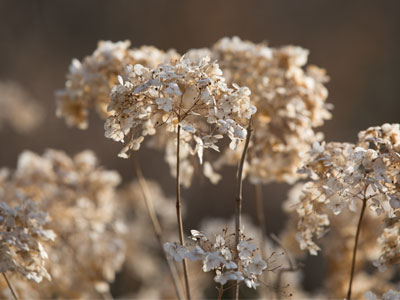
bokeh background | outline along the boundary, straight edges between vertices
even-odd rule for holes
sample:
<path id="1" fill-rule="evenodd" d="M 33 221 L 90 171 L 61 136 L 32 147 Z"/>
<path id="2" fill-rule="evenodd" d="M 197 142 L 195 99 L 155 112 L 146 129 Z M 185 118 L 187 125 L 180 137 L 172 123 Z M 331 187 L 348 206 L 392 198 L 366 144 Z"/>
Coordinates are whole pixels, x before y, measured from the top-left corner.
<path id="1" fill-rule="evenodd" d="M 23 1 L 0 0 L 0 81 L 14 80 L 23 85 L 45 110 L 45 119 L 41 126 L 29 135 L 20 134 L 5 126 L 0 131 L 0 166 L 14 167 L 19 154 L 24 148 L 41 153 L 47 148 L 63 149 L 70 154 L 89 148 L 95 151 L 106 168 L 119 170 L 126 182 L 134 178 L 131 162 L 116 157 L 122 145 L 104 138 L 103 121 L 92 114 L 89 129 L 84 131 L 67 127 L 63 120 L 55 118 L 54 91 L 63 87 L 67 70 L 72 58 L 80 59 L 93 52 L 99 40 L 131 40 L 132 46 L 153 45 L 163 50 L 174 48 L 182 54 L 188 49 L 210 46 L 224 36 L 236 36 L 255 42 L 267 41 L 269 45 L 275 47 L 290 44 L 302 46 L 312 51 L 308 62 L 326 68 L 331 79 L 327 86 L 330 94 L 328 101 L 334 105 L 333 117 L 322 129 L 327 141 L 339 141 L 354 142 L 359 131 L 370 126 L 400 122 L 400 14 L 400 1 L 326 1 L 322 0 L 284 1 L 205 1 L 172 1 L 162 0 L 132 1 L 96 1 L 92 0 L 46 1 L 31 0 Z M 182 191 L 188 213 L 185 222 L 185 228 L 195 228 L 204 217 L 230 217 L 234 212 L 235 169 L 226 169 L 221 184 L 213 186 L 205 180 L 197 180 L 191 189 Z M 288 186 L 283 184 L 271 184 L 264 187 L 265 210 L 268 233 L 279 233 L 286 220 L 280 208 L 282 202 L 286 197 Z M 174 180 L 170 177 L 168 167 L 164 162 L 162 153 L 146 150 L 137 154 L 146 176 L 159 181 L 169 196 L 174 194 Z M 254 191 L 246 184 L 244 192 L 244 213 L 255 216 Z M 305 281 L 306 289 L 318 288 L 318 280 Z"/>

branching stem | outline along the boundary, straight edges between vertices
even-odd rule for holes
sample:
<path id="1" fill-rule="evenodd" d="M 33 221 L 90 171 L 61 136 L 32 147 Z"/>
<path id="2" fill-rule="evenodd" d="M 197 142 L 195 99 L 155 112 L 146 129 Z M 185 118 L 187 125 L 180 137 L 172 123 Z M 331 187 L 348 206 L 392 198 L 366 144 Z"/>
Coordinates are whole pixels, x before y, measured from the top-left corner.
<path id="1" fill-rule="evenodd" d="M 177 131 L 177 146 L 176 163 L 177 161 L 176 168 L 176 197 L 177 195 L 176 208 L 178 225 L 180 242 L 182 246 L 185 246 L 184 234 L 183 227 L 181 207 L 181 203 L 180 178 L 180 136 L 181 126 L 182 125 L 178 124 Z M 183 260 L 183 266 L 184 276 L 186 291 L 187 299 L 190 300 L 191 298 L 190 293 L 189 282 L 188 269 L 186 259 Z"/>
<path id="2" fill-rule="evenodd" d="M 260 248 L 262 258 L 265 260 L 266 251 L 265 247 L 266 239 L 265 241 L 266 233 L 266 226 L 263 201 L 262 188 L 262 184 L 258 183 L 254 185 L 255 189 L 256 208 L 257 224 L 260 229 L 260 233 L 261 237 L 260 239 L 261 243 Z M 267 273 L 263 271 L 263 278 L 264 282 L 267 282 Z"/>
<path id="3" fill-rule="evenodd" d="M 162 236 L 162 230 L 154 206 L 153 202 L 151 198 L 149 188 L 146 180 L 143 174 L 138 161 L 134 158 L 134 165 L 140 188 L 142 192 L 146 208 L 150 218 L 152 224 L 153 230 L 161 250 L 164 254 L 169 270 L 176 292 L 178 299 L 184 299 L 181 285 L 179 279 L 178 273 L 175 264 L 168 257 L 163 249 Z"/>
<path id="4" fill-rule="evenodd" d="M 224 292 L 224 289 L 222 285 L 218 288 L 217 287 L 218 293 L 218 298 L 216 299 L 221 300 Z"/>
<path id="5" fill-rule="evenodd" d="M 5 273 L 4 271 L 3 276 L 4 278 L 7 284 L 7 285 L 11 292 L 13 296 L 14 300 L 18 300 L 18 298 L 14 290 Z"/>
<path id="6" fill-rule="evenodd" d="M 366 209 L 367 199 L 368 198 L 364 197 L 362 206 L 356 232 L 354 247 L 353 252 L 352 263 L 351 268 L 350 277 L 347 295 L 347 300 L 350 300 L 351 298 L 352 287 L 352 283 L 354 275 L 356 259 L 356 256 L 358 243 L 361 227 L 361 225 L 365 210 Z"/>
<path id="7" fill-rule="evenodd" d="M 237 177 L 238 187 L 236 199 L 235 220 L 235 246 L 236 248 L 235 263 L 239 266 L 238 246 L 240 242 L 241 236 L 241 230 L 242 224 L 241 220 L 242 202 L 243 172 L 244 163 L 246 158 L 246 155 L 250 141 L 252 132 L 251 121 L 250 118 L 249 124 L 247 130 L 247 134 L 244 148 L 242 154 L 240 162 L 238 168 Z M 236 300 L 240 299 L 239 298 L 239 288 L 240 282 L 237 282 L 235 289 L 234 296 Z"/>

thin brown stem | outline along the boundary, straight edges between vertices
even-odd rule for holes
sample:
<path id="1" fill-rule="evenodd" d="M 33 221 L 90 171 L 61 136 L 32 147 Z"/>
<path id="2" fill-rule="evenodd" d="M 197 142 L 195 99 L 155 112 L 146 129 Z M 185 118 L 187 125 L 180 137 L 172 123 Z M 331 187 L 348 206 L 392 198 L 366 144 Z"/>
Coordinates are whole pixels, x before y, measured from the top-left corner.
<path id="1" fill-rule="evenodd" d="M 179 233 L 180 242 L 182 246 L 185 246 L 182 217 L 181 206 L 181 202 L 180 179 L 180 136 L 181 126 L 182 125 L 178 124 L 177 131 L 177 147 L 176 162 L 177 160 L 176 169 L 176 193 L 177 197 L 176 206 L 177 217 Z M 190 300 L 191 298 L 190 293 L 189 282 L 188 269 L 186 259 L 181 262 L 183 262 L 183 266 L 184 276 L 186 291 L 187 299 Z"/>
<path id="2" fill-rule="evenodd" d="M 263 201 L 262 188 L 262 183 L 258 183 L 254 185 L 255 189 L 256 210 L 257 224 L 260 230 L 260 235 L 261 235 L 260 239 L 261 243 L 260 247 L 261 253 L 262 258 L 265 260 L 266 251 L 265 247 L 266 239 L 265 241 L 266 233 L 266 226 Z M 263 272 L 263 278 L 264 282 L 267 282 L 267 272 Z M 265 286 L 262 286 L 262 289 L 265 290 Z"/>
<path id="3" fill-rule="evenodd" d="M 251 122 L 251 118 L 247 130 L 247 134 L 244 148 L 242 154 L 240 162 L 238 168 L 237 176 L 238 188 L 236 198 L 235 221 L 235 244 L 236 250 L 235 261 L 238 267 L 239 265 L 239 257 L 237 248 L 240 242 L 241 234 L 242 221 L 241 220 L 242 204 L 243 196 L 242 198 L 243 178 L 243 169 L 250 140 L 252 131 Z M 239 288 L 240 282 L 238 281 L 235 289 L 234 296 L 236 300 L 240 299 L 239 298 Z"/>
<path id="4" fill-rule="evenodd" d="M 154 206 L 153 202 L 150 195 L 150 191 L 146 180 L 143 174 L 138 161 L 137 161 L 134 156 L 133 160 L 136 173 L 138 180 L 143 196 L 146 208 L 150 218 L 155 236 L 158 242 L 159 246 L 161 250 L 164 254 L 173 283 L 175 288 L 178 299 L 184 299 L 181 285 L 179 279 L 178 273 L 175 264 L 168 257 L 163 249 L 162 236 L 162 230 Z"/>
<path id="5" fill-rule="evenodd" d="M 221 300 L 224 292 L 223 286 L 221 285 L 218 289 L 218 295 L 217 299 L 220 300 Z"/>
<path id="6" fill-rule="evenodd" d="M 8 287 L 11 292 L 14 299 L 14 300 L 18 300 L 18 298 L 14 290 L 5 273 L 4 271 L 3 276 L 6 282 Z"/>
<path id="7" fill-rule="evenodd" d="M 353 252 L 352 262 L 350 276 L 349 284 L 348 288 L 347 297 L 346 299 L 349 300 L 351 299 L 352 285 L 354 274 L 355 269 L 356 257 L 358 242 L 361 229 L 361 225 L 364 214 L 366 207 L 367 202 L 367 198 L 364 198 L 357 227 Z"/>

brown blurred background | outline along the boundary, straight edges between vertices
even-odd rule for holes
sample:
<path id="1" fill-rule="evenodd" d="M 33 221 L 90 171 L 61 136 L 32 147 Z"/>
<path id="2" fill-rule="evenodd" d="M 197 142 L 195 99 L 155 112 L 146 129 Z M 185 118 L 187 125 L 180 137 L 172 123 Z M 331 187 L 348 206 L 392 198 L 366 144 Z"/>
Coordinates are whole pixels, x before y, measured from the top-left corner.
<path id="1" fill-rule="evenodd" d="M 95 50 L 98 40 L 131 40 L 132 46 L 153 45 L 162 49 L 174 48 L 182 54 L 188 49 L 210 46 L 221 37 L 237 35 L 242 38 L 257 42 L 266 40 L 273 47 L 289 44 L 299 45 L 312 51 L 308 62 L 326 68 L 331 78 L 328 88 L 330 93 L 329 102 L 334 104 L 333 118 L 322 129 L 328 141 L 355 141 L 357 132 L 373 125 L 380 125 L 385 122 L 400 122 L 400 79 L 398 74 L 400 67 L 400 1 L 326 1 L 322 0 L 284 1 L 169 1 L 165 0 L 129 1 L 82 1 L 78 0 L 60 1 L 11 1 L 0 0 L 0 81 L 11 80 L 19 82 L 42 104 L 46 111 L 45 123 L 31 135 L 20 135 L 5 126 L 0 132 L 0 166 L 14 167 L 19 153 L 26 148 L 41 153 L 47 148 L 62 149 L 71 154 L 87 148 L 93 149 L 106 167 L 120 171 L 126 182 L 134 177 L 131 162 L 116 157 L 122 145 L 104 138 L 103 122 L 93 114 L 87 132 L 68 128 L 61 119 L 55 117 L 54 91 L 64 86 L 65 75 L 72 58 L 81 59 Z M 221 185 L 213 186 L 204 180 L 197 180 L 191 189 L 183 191 L 189 214 L 185 223 L 185 228 L 193 228 L 205 217 L 230 216 L 234 210 L 232 203 L 234 198 L 235 169 L 227 169 Z M 264 188 L 268 232 L 279 233 L 285 218 L 280 210 L 281 202 L 285 199 L 288 185 L 270 185 Z M 173 181 L 163 160 L 163 154 L 146 150 L 138 154 L 146 176 L 158 180 L 170 196 L 174 194 Z M 244 212 L 254 216 L 253 190 L 246 185 Z"/>

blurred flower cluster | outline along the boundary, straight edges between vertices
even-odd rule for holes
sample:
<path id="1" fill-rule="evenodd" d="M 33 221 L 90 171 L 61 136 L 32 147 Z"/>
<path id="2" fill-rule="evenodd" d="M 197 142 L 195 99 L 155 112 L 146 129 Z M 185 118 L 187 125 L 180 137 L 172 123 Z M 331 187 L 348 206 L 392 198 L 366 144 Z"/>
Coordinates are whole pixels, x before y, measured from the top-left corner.
<path id="1" fill-rule="evenodd" d="M 124 259 L 124 241 L 118 236 L 123 228 L 115 219 L 116 210 L 115 187 L 121 182 L 118 173 L 105 170 L 98 166 L 97 157 L 90 151 L 84 151 L 71 158 L 61 151 L 48 150 L 41 156 L 27 150 L 20 155 L 16 170 L 2 180 L 5 186 L 1 189 L 2 213 L 5 217 L 4 224 L 8 229 L 2 233 L 2 247 L 5 258 L 10 258 L 6 263 L 10 264 L 13 257 L 17 254 L 21 255 L 26 251 L 25 257 L 28 269 L 37 267 L 36 275 L 26 272 L 25 276 L 40 281 L 43 276 L 50 278 L 44 268 L 42 259 L 49 257 L 46 267 L 52 278 L 51 282 L 41 282 L 40 296 L 45 298 L 56 297 L 76 298 L 81 297 L 96 297 L 109 291 L 109 282 L 114 280 L 115 273 L 120 267 Z M 47 254 L 37 239 L 40 237 L 46 240 L 55 240 L 47 246 Z M 13 239 L 16 248 L 6 248 Z M 9 206 L 18 204 L 17 198 L 21 203 L 13 209 Z M 41 229 L 45 224 L 49 230 Z M 16 267 L 21 268 L 16 260 Z M 13 277 L 13 282 L 19 279 Z"/>
<path id="2" fill-rule="evenodd" d="M 97 48 L 92 55 L 84 58 L 82 62 L 77 59 L 73 60 L 70 66 L 65 85 L 65 89 L 56 92 L 57 106 L 57 116 L 65 118 L 68 125 L 84 129 L 88 128 L 88 115 L 90 109 L 95 109 L 98 114 L 103 118 L 108 117 L 107 107 L 110 101 L 109 98 L 111 87 L 118 83 L 117 76 L 123 74 L 125 67 L 129 64 L 133 65 L 139 63 L 145 66 L 152 67 L 156 67 L 158 64 L 179 56 L 172 50 L 166 53 L 154 47 L 146 46 L 136 49 L 130 49 L 130 41 L 124 41 L 113 43 L 109 41 L 100 41 Z"/>
<path id="3" fill-rule="evenodd" d="M 21 84 L 13 81 L 9 81 L 1 82 L 0 80 L 0 131 L 5 124 L 12 128 L 18 133 L 23 134 L 28 134 L 35 130 L 42 122 L 44 118 L 44 110 L 34 98 L 28 92 Z"/>
<path id="4" fill-rule="evenodd" d="M 283 181 L 291 183 L 300 177 L 296 170 L 301 166 L 301 154 L 309 151 L 313 142 L 323 140 L 323 133 L 315 132 L 315 128 L 323 125 L 324 121 L 331 118 L 329 110 L 333 107 L 326 102 L 328 92 L 324 84 L 328 79 L 324 69 L 311 65 L 304 68 L 307 62 L 309 51 L 300 47 L 288 46 L 277 48 L 268 47 L 265 43 L 257 44 L 235 37 L 221 39 L 210 49 L 190 50 L 187 56 L 197 58 L 207 55 L 218 61 L 228 83 L 234 83 L 248 87 L 251 91 L 251 100 L 258 110 L 253 119 L 254 134 L 253 139 L 253 144 L 250 148 L 247 169 L 251 181 L 265 183 L 273 181 Z M 218 164 L 236 164 L 240 155 L 240 151 L 233 152 L 228 150 Z"/>
<path id="5" fill-rule="evenodd" d="M 29 199 L 24 199 L 22 192 L 16 195 L 19 199 L 19 205 L 14 207 L 7 206 L 7 202 L 0 202 L 0 260 L 0 272 L 4 273 L 8 271 L 21 273 L 24 277 L 37 283 L 41 282 L 43 278 L 52 280 L 45 267 L 45 262 L 48 258 L 48 255 L 42 244 L 50 241 L 54 241 L 55 236 L 54 231 L 42 228 L 49 222 L 47 214 L 39 210 L 37 204 Z M 9 188 L 4 186 L 0 188 Z"/>

